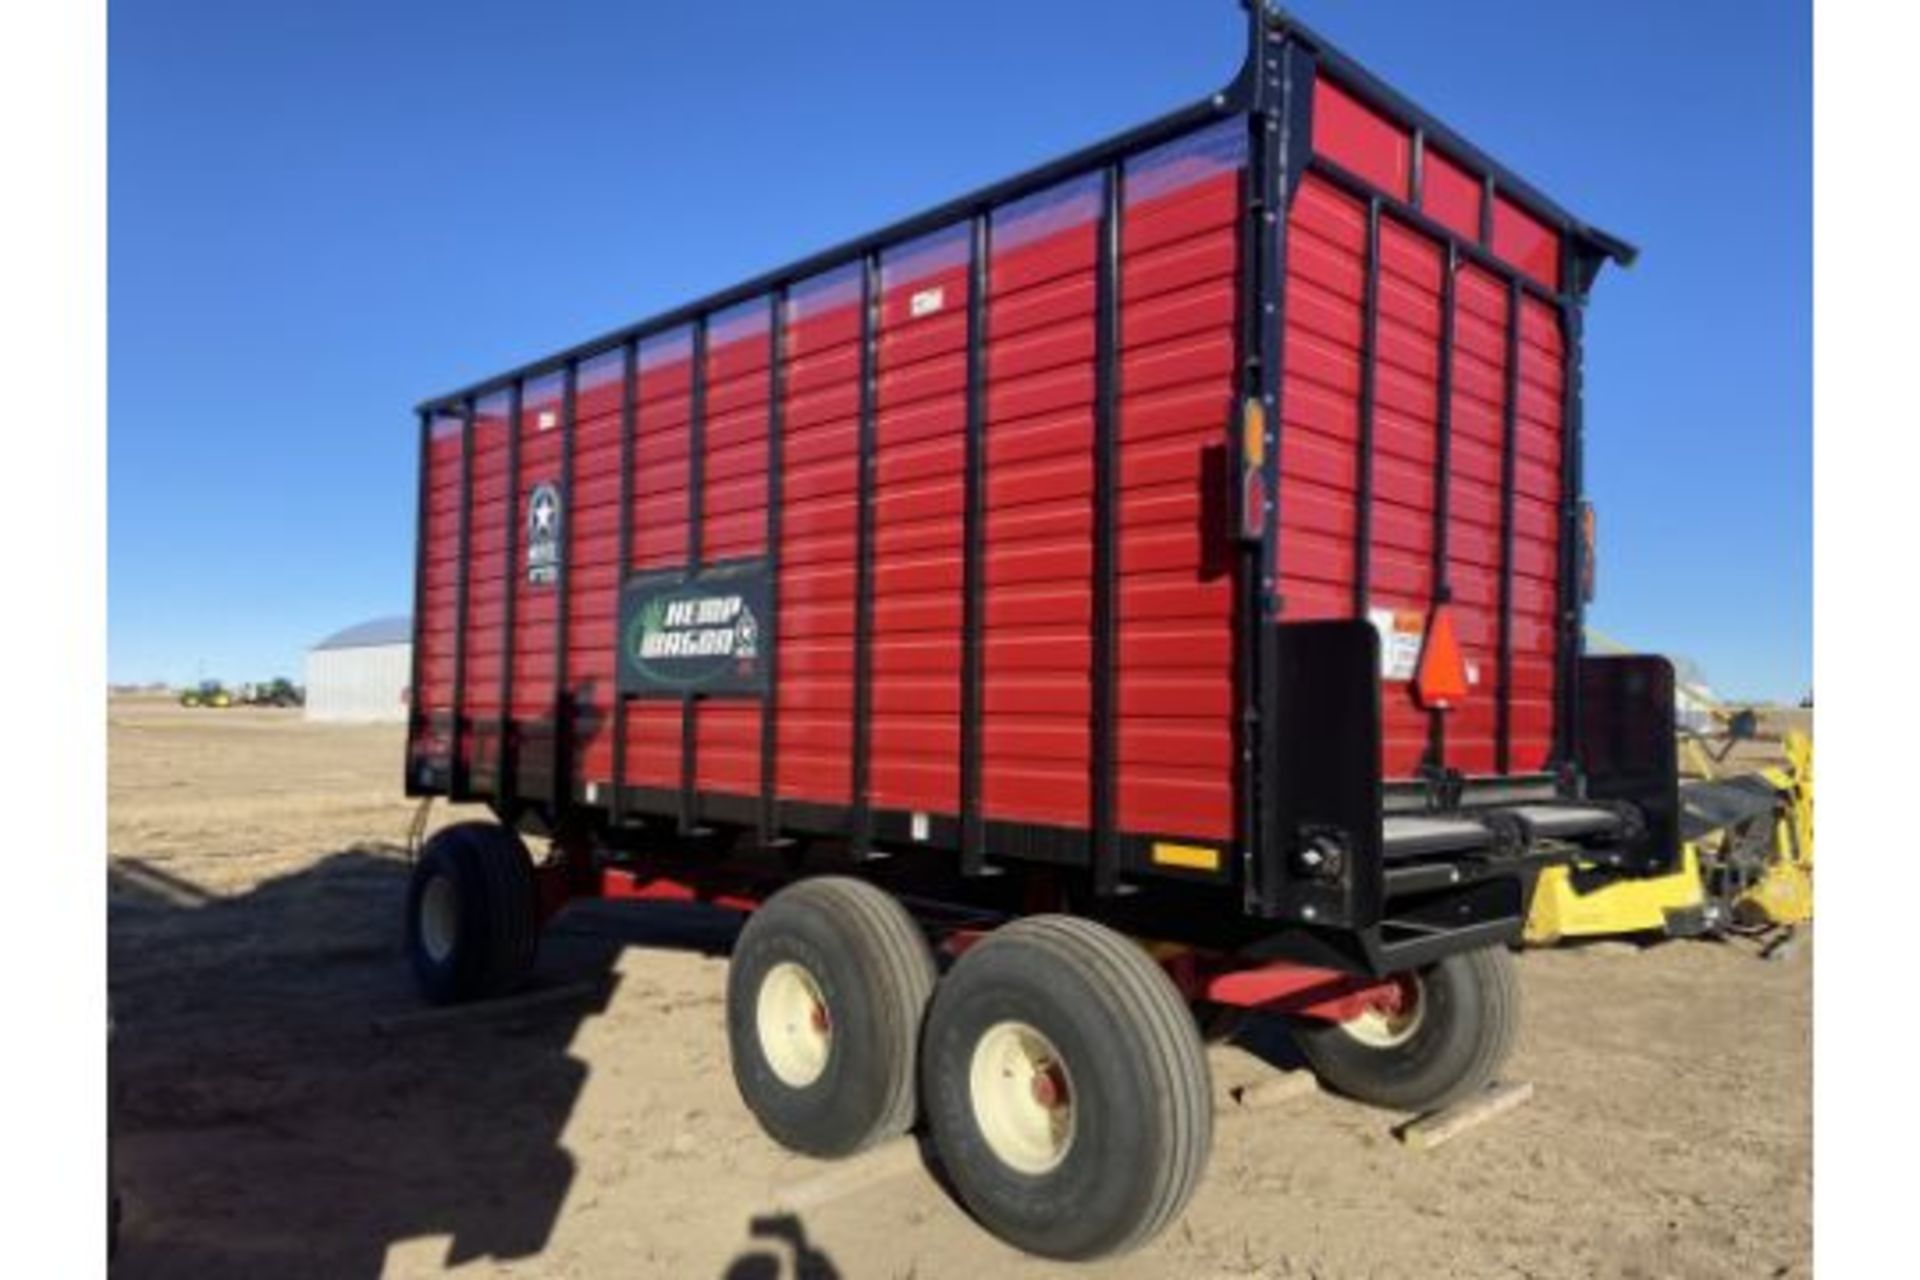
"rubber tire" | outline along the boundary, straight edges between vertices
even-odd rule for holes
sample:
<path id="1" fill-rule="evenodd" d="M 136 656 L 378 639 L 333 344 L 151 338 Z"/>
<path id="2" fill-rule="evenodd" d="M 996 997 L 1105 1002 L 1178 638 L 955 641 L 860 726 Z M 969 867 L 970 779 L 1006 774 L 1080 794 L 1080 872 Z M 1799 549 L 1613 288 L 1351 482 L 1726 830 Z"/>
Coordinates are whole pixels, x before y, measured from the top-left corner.
<path id="1" fill-rule="evenodd" d="M 1209 1067 L 1193 1016 L 1164 971 L 1134 942 L 1096 922 L 1045 914 L 1006 925 L 962 955 L 943 980 L 929 1012 L 923 1050 L 923 1096 L 938 1156 L 964 1206 L 993 1234 L 1027 1252 L 1058 1259 L 1086 1260 L 1136 1249 L 1169 1225 L 1186 1205 L 1202 1177 L 1211 1148 L 1213 1116 Z M 984 1032 L 1007 1019 L 1025 1022 L 1052 1041 L 1072 1082 L 1077 1128 L 1060 1165 L 1038 1176 L 1021 1172 L 1004 1163 L 988 1146 L 973 1112 L 969 1081 L 973 1052 Z"/>
<path id="2" fill-rule="evenodd" d="M 728 974 L 727 1025 L 733 1074 L 740 1095 L 768 1135 L 790 1150 L 825 1159 L 847 1156 L 909 1131 L 917 1116 L 916 1068 L 922 1019 L 938 973 L 925 933 L 897 900 L 869 882 L 828 875 L 804 880 L 777 892 L 752 914 L 735 943 Z M 757 1023 L 758 996 L 767 973 L 779 962 L 797 962 L 812 976 L 827 1007 L 833 1031 L 822 1073 L 805 1087 L 793 1087 L 777 1077 L 760 1044 Z"/>
<path id="3" fill-rule="evenodd" d="M 426 842 L 415 864 L 409 885 L 406 909 L 406 948 L 420 990 L 432 1003 L 447 1004 L 506 994 L 523 985 L 535 963 L 541 923 L 531 856 L 516 832 L 495 822 L 469 822 L 441 829 Z M 434 959 L 421 942 L 420 911 L 425 887 L 438 876 L 451 880 L 457 902 L 457 928 L 452 948 L 444 959 Z"/>
<path id="4" fill-rule="evenodd" d="M 1407 1043 L 1391 1047 L 1369 1046 L 1351 1036 L 1341 1024 L 1301 1019 L 1292 1024 L 1296 1041 L 1318 1079 L 1329 1088 L 1355 1100 L 1395 1110 L 1418 1112 L 1436 1111 L 1477 1093 L 1493 1082 L 1511 1052 L 1519 1024 L 1520 991 L 1512 959 L 1505 947 L 1489 947 L 1452 955 L 1419 970 L 1426 1007 L 1422 1022 Z"/>

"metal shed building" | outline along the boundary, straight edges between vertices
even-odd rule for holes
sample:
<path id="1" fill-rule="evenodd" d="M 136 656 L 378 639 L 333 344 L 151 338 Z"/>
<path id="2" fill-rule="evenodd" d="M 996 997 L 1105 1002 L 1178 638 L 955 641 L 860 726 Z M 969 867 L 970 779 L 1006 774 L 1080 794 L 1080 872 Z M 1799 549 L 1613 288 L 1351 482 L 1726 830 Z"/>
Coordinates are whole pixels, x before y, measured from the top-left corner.
<path id="1" fill-rule="evenodd" d="M 411 622 L 405 615 L 369 620 L 328 636 L 308 651 L 305 670 L 307 719 L 344 722 L 403 722 L 411 658 Z"/>

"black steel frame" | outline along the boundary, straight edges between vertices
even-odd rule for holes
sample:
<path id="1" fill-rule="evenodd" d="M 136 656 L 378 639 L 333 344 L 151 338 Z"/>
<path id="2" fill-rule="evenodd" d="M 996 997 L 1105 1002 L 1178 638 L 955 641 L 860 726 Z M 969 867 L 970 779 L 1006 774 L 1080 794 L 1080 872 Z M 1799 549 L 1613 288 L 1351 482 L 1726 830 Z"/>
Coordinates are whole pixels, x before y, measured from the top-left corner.
<path id="1" fill-rule="evenodd" d="M 1117 513 L 1119 450 L 1121 261 L 1125 197 L 1125 166 L 1116 164 L 1103 169 L 1097 237 L 1095 322 L 1096 364 L 1094 429 L 1093 576 L 1091 635 L 1092 701 L 1090 758 L 1091 858 L 1096 893 L 1109 896 L 1120 889 L 1121 881 L 1116 847 L 1117 695 L 1116 653 L 1119 532 Z"/>
<path id="2" fill-rule="evenodd" d="M 471 780 L 463 758 L 467 722 L 466 704 L 467 620 L 469 605 L 469 583 L 475 402 L 470 399 L 464 404 L 461 416 L 461 490 L 458 520 L 458 553 L 460 558 L 456 570 L 455 616 L 456 620 L 453 707 L 450 741 L 449 792 L 458 799 L 471 791 Z M 424 645 L 417 638 L 415 650 Z"/>
<path id="3" fill-rule="evenodd" d="M 492 793 L 493 803 L 504 811 L 512 811 L 518 789 L 517 766 L 512 713 L 513 665 L 520 572 L 519 563 L 521 443 L 524 385 L 517 381 L 510 387 L 506 425 L 506 474 L 504 482 L 504 545 L 500 669 L 498 677 L 499 703 L 495 745 L 495 775 Z"/>
<path id="4" fill-rule="evenodd" d="M 859 493 L 871 493 L 878 392 L 879 260 L 884 249 L 963 222 L 970 232 L 960 813 L 916 816 L 873 807 L 870 800 L 873 513 L 863 499 L 857 522 L 853 783 L 846 807 L 778 800 L 776 697 L 762 700 L 760 794 L 745 798 L 697 790 L 697 699 L 683 700 L 681 785 L 675 791 L 625 785 L 627 699 L 613 696 L 615 781 L 607 810 L 616 828 L 638 814 L 674 818 L 683 833 L 706 821 L 757 828 L 763 845 L 792 833 L 845 837 L 857 857 L 909 842 L 909 826 L 927 823 L 911 843 L 958 852 L 963 875 L 985 875 L 1009 858 L 1088 869 L 1096 895 L 1110 895 L 1143 871 L 1222 886 L 1237 880 L 1250 913 L 1301 920 L 1288 906 L 1327 895 L 1303 892 L 1290 862 L 1297 834 L 1283 829 L 1288 801 L 1265 743 L 1303 704 L 1285 665 L 1324 660 L 1352 667 L 1351 635 L 1276 650 L 1261 639 L 1284 615 L 1277 584 L 1286 211 L 1305 174 L 1314 173 L 1367 204 L 1366 350 L 1377 345 L 1380 221 L 1387 216 L 1440 242 L 1447 254 L 1444 379 L 1450 375 L 1454 275 L 1462 262 L 1479 265 L 1510 290 L 1509 382 L 1522 297 L 1552 305 L 1567 325 L 1566 440 L 1562 524 L 1561 691 L 1555 747 L 1564 792 L 1576 759 L 1580 600 L 1574 584 L 1579 496 L 1580 307 L 1602 260 L 1632 261 L 1634 248 L 1579 221 L 1288 16 L 1250 2 L 1248 59 L 1227 89 L 1111 139 L 746 282 L 421 405 L 423 473 L 434 412 L 464 411 L 462 523 L 456 671 L 464 665 L 473 409 L 480 396 L 509 391 L 507 528 L 499 741 L 492 801 L 505 815 L 544 803 L 547 822 L 575 803 L 566 748 L 567 528 L 562 534 L 552 774 L 544 795 L 518 796 L 511 717 L 522 394 L 527 380 L 561 370 L 567 382 L 562 490 L 570 499 L 577 367 L 586 358 L 623 350 L 621 573 L 632 566 L 633 442 L 638 425 L 638 348 L 645 339 L 691 325 L 693 372 L 688 489 L 688 572 L 701 563 L 707 324 L 714 312 L 763 296 L 771 310 L 767 553 L 776 563 L 780 551 L 782 414 L 787 290 L 799 281 L 857 262 L 860 273 Z M 1265 520 L 1242 542 L 1238 649 L 1240 860 L 1217 876 L 1153 867 L 1149 851 L 1159 834 L 1117 831 L 1114 823 L 1119 299 L 1125 164 L 1135 153 L 1234 116 L 1248 122 L 1240 392 L 1264 411 Z M 1088 831 L 987 820 L 981 810 L 981 693 L 986 364 L 991 216 L 996 208 L 1087 173 L 1100 175 L 1097 353 L 1093 762 L 1093 818 Z M 1411 131 L 1411 200 L 1401 200 L 1310 151 L 1313 84 L 1323 74 Z M 1563 235 L 1565 274 L 1557 289 L 1525 277 L 1490 252 L 1494 196 L 1509 199 Z M 1418 209 L 1430 146 L 1484 177 L 1483 224 L 1477 241 L 1459 236 Z M 1369 574 L 1371 463 L 1362 449 L 1355 597 L 1364 617 Z M 1503 541 L 1511 544 L 1512 423 L 1503 466 Z M 1372 359 L 1367 359 L 1361 431 L 1372 433 Z M 1506 600 L 1501 604 L 1502 693 L 1511 659 Z M 454 750 L 459 759 L 464 675 L 455 681 Z M 1435 550 L 1442 593 L 1445 573 L 1444 493 Z M 425 550 L 417 563 L 416 601 L 425 603 Z M 1245 441 L 1235 429 L 1227 452 L 1238 464 Z M 1400 803 L 1381 790 L 1376 768 L 1372 788 L 1380 806 Z M 1349 886 L 1346 902 L 1367 903 L 1372 892 Z M 1442 388 L 1443 432 L 1451 390 Z"/>
<path id="5" fill-rule="evenodd" d="M 783 286 L 769 294 L 768 369 L 768 394 L 765 557 L 768 567 L 769 603 L 774 613 L 773 625 L 778 629 L 784 510 L 784 422 L 787 291 Z M 780 838 L 778 763 L 779 646 L 769 646 L 765 659 L 769 692 L 761 704 L 760 739 L 760 810 L 757 835 L 762 846 L 773 846 Z M 616 771 L 615 779 L 624 779 L 625 773 Z"/>
<path id="6" fill-rule="evenodd" d="M 619 462 L 621 473 L 619 480 L 620 507 L 617 518 L 617 551 L 620 579 L 631 573 L 633 557 L 633 482 L 634 452 L 638 429 L 638 380 L 639 348 L 638 339 L 628 339 L 622 346 L 622 378 Z M 614 736 L 611 744 L 613 784 L 609 801 L 611 819 L 616 824 L 623 823 L 627 817 L 624 790 L 618 783 L 626 778 L 629 701 L 621 692 L 617 670 L 608 694 L 612 699 L 611 727 Z"/>
<path id="7" fill-rule="evenodd" d="M 417 635 L 409 656 L 409 682 L 407 698 L 408 748 L 404 782 L 405 792 L 409 797 L 429 792 L 435 773 L 431 764 L 420 751 L 420 742 L 428 727 L 428 719 L 419 708 L 426 646 L 422 623 L 416 625 Z M 421 409 L 416 415 L 419 423 L 417 456 L 416 509 L 420 514 L 415 541 L 413 607 L 413 618 L 423 620 L 426 612 L 427 574 L 427 522 L 431 491 L 431 449 L 433 413 Z M 456 571 L 464 572 L 464 556 Z"/>
<path id="8" fill-rule="evenodd" d="M 694 320 L 692 339 L 687 498 L 688 514 L 685 570 L 689 578 L 698 574 L 703 564 L 706 430 L 707 426 L 706 397 L 709 316 L 701 315 Z M 687 836 L 700 830 L 700 798 L 698 790 L 698 696 L 690 693 L 681 696 L 681 772 L 677 821 L 679 833 Z"/>
<path id="9" fill-rule="evenodd" d="M 988 291 L 990 286 L 991 218 L 977 211 L 969 219 L 969 270 L 963 532 L 963 600 L 961 674 L 960 861 L 963 876 L 988 874 L 981 801 L 982 777 L 983 660 L 986 451 L 985 438 L 987 381 Z"/>
<path id="10" fill-rule="evenodd" d="M 1444 250 L 1438 359 L 1432 546 L 1433 599 L 1438 606 L 1452 602 L 1451 576 L 1452 423 L 1453 376 L 1456 347 L 1457 277 L 1460 264 L 1458 247 L 1450 240 Z M 1446 768 L 1446 715 L 1434 709 L 1428 713 L 1427 764 L 1432 771 L 1443 772 Z M 1500 701 L 1503 708 L 1508 696 L 1503 685 Z"/>
<path id="11" fill-rule="evenodd" d="M 872 507 L 878 404 L 878 337 L 881 301 L 879 249 L 871 249 L 861 256 L 861 272 L 858 388 L 856 552 L 853 718 L 849 836 L 857 857 L 870 856 L 874 837 L 870 792 L 870 765 L 872 730 L 873 570 L 874 513 Z"/>

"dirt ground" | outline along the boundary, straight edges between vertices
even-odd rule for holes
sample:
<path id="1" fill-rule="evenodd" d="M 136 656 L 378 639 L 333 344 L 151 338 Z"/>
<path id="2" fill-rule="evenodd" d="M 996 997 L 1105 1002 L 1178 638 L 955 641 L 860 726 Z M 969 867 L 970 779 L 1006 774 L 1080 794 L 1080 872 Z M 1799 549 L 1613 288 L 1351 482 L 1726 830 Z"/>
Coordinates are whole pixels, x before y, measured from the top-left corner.
<path id="1" fill-rule="evenodd" d="M 410 807 L 399 792 L 399 730 L 304 724 L 295 712 L 182 710 L 161 701 L 110 703 L 110 972 L 114 1011 L 115 1153 L 126 1213 L 117 1277 L 510 1276 L 965 1278 L 1095 1274 L 1020 1257 L 975 1227 L 907 1148 L 836 1167 L 785 1154 L 760 1133 L 734 1094 L 721 1015 L 731 917 L 694 908 L 574 907 L 542 944 L 541 986 L 602 980 L 604 995 L 501 1018 L 378 1032 L 374 1020 L 418 1009 L 398 946 Z M 1675 943 L 1644 950 L 1618 943 L 1522 957 L 1526 1026 L 1508 1077 L 1536 1085 L 1533 1102 L 1432 1152 L 1413 1153 L 1391 1136 L 1398 1118 L 1320 1094 L 1221 1117 L 1210 1173 L 1185 1217 L 1147 1250 L 1096 1270 L 1115 1277 L 1801 1277 L 1811 1269 L 1811 945 L 1770 963 L 1743 945 Z M 1250 1082 L 1293 1063 L 1283 1033 L 1266 1027 L 1241 1046 L 1212 1049 L 1218 1079 Z"/>

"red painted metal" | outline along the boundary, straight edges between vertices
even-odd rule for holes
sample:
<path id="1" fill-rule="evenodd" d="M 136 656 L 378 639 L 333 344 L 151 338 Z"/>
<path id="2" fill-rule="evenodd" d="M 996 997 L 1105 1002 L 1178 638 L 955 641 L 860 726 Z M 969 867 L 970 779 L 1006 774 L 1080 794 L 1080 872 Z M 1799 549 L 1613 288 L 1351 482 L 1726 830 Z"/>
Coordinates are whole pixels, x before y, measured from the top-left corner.
<path id="1" fill-rule="evenodd" d="M 616 901 L 679 903 L 699 903 L 734 911 L 751 913 L 763 903 L 761 898 L 751 894 L 662 876 L 645 874 L 620 868 L 602 868 L 597 882 L 576 896 Z"/>
<path id="2" fill-rule="evenodd" d="M 618 586 L 628 573 L 769 552 L 779 567 L 776 793 L 783 801 L 850 804 L 861 315 L 857 265 L 793 284 L 779 316 L 764 295 L 708 317 L 699 531 L 689 531 L 694 343 L 687 327 L 642 342 L 635 388 L 630 563 L 618 562 L 623 353 L 615 349 L 578 365 L 567 510 L 566 698 L 555 697 L 557 591 L 527 579 L 524 535 L 531 492 L 564 472 L 561 377 L 527 381 L 517 424 L 503 392 L 478 401 L 467 459 L 457 417 L 429 423 L 418 696 L 424 724 L 454 708 L 455 637 L 463 635 L 464 764 L 483 789 L 501 749 L 503 718 L 521 747 L 543 746 L 556 705 L 571 736 L 569 792 L 613 783 L 613 694 Z M 1494 770 L 1499 704 L 1507 703 L 1516 772 L 1546 764 L 1554 733 L 1565 335 L 1550 303 L 1521 296 L 1511 582 L 1511 689 L 1499 686 L 1501 480 L 1509 288 L 1471 262 L 1455 274 L 1450 404 L 1440 405 L 1445 251 L 1438 238 L 1385 208 L 1379 236 L 1367 600 L 1355 610 L 1367 204 L 1319 173 L 1307 175 L 1290 207 L 1277 491 L 1248 490 L 1245 506 L 1278 505 L 1278 589 L 1286 622 L 1387 612 L 1428 618 L 1436 606 L 1435 511 L 1444 497 L 1451 616 L 1467 681 L 1446 725 L 1446 764 L 1473 774 Z M 1234 543 L 1237 330 L 1245 216 L 1246 120 L 1237 116 L 1133 157 L 1123 165 L 1118 292 L 1114 797 L 1120 834 L 1222 843 L 1236 838 Z M 1095 174 L 993 209 L 987 275 L 981 691 L 981 806 L 986 819 L 1084 829 L 1091 819 L 1098 178 Z M 958 819 L 969 229 L 959 223 L 882 252 L 875 338 L 870 805 Z M 1323 75 L 1315 87 L 1312 145 L 1319 156 L 1466 237 L 1544 285 L 1560 285 L 1560 243 L 1542 222 L 1454 157 L 1428 146 L 1413 190 L 1413 132 Z M 761 711 L 754 701 L 712 699 L 697 713 L 697 789 L 752 800 L 761 792 Z M 643 697 L 627 708 L 624 787 L 675 791 L 681 784 L 682 704 Z M 1388 778 L 1413 776 L 1428 746 L 1428 717 L 1407 680 L 1383 688 L 1383 767 Z M 784 347 L 780 546 L 766 547 L 772 325 Z M 473 480 L 465 563 L 458 541 L 462 470 Z M 1437 493 L 1441 421 L 1450 421 L 1448 489 Z M 508 475 L 508 431 L 517 431 L 518 466 Z M 501 645 L 511 602 L 510 668 Z"/>
<path id="3" fill-rule="evenodd" d="M 1375 979 L 1344 971 L 1288 962 L 1243 967 L 1228 957 L 1218 957 L 1183 949 L 1160 956 L 1161 965 L 1188 1000 L 1326 1021 L 1345 1021 L 1372 1007 L 1398 1007 L 1404 985 L 1400 978 Z"/>
<path id="4" fill-rule="evenodd" d="M 1505 405 L 1508 290 L 1488 269 L 1464 262 L 1455 276 L 1446 505 L 1448 607 L 1465 677 L 1465 692 L 1449 699 L 1445 764 L 1471 774 L 1496 771 L 1499 703 L 1510 705 L 1513 771 L 1540 770 L 1551 755 L 1558 633 L 1553 623 L 1558 564 L 1564 338 L 1556 311 L 1529 295 L 1521 301 L 1514 552 L 1512 689 L 1499 688 L 1502 422 Z M 1290 212 L 1280 495 L 1279 574 L 1289 620 L 1354 617 L 1357 519 L 1367 208 L 1364 202 L 1317 174 L 1307 177 Z M 1446 257 L 1440 240 L 1384 210 L 1381 219 L 1373 440 L 1368 609 L 1428 618 L 1437 606 L 1433 538 L 1440 420 L 1442 301 Z M 1315 88 L 1315 152 L 1398 200 L 1408 200 L 1411 135 L 1324 78 Z M 1484 183 L 1438 150 L 1424 156 L 1421 211 L 1462 236 L 1479 240 Z M 1559 243 L 1537 220 L 1496 194 L 1489 250 L 1546 286 L 1560 285 Z M 1421 766 L 1429 745 L 1428 718 L 1413 681 L 1389 679 L 1382 688 L 1383 772 L 1409 778 Z"/>
<path id="5" fill-rule="evenodd" d="M 589 868 L 583 873 L 572 873 L 565 861 L 554 861 L 535 867 L 536 896 L 542 921 L 550 920 L 571 901 L 580 900 L 704 904 L 729 910 L 750 913 L 762 905 L 762 899 L 749 892 L 665 876 L 646 874 L 624 868 Z"/>

